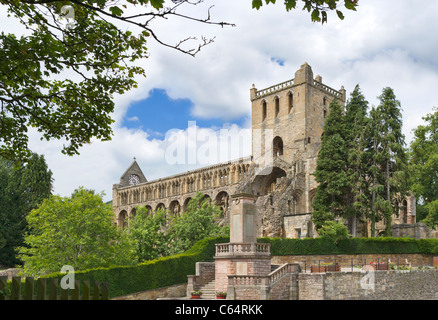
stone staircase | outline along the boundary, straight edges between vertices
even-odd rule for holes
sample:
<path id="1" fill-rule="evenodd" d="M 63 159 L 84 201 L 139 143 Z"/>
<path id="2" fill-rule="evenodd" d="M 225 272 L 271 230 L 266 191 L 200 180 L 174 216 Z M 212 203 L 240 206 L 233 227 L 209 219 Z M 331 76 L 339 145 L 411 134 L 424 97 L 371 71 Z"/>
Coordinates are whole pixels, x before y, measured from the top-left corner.
<path id="1" fill-rule="evenodd" d="M 211 281 L 199 289 L 202 292 L 201 299 L 216 299 L 215 282 L 215 280 L 213 280 Z"/>

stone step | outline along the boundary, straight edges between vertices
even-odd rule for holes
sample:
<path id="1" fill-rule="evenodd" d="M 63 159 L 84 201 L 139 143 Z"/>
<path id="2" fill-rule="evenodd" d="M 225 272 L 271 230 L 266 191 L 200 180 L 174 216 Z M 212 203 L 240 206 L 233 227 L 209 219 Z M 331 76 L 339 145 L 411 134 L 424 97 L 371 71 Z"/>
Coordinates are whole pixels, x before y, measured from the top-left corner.
<path id="1" fill-rule="evenodd" d="M 212 280 L 200 288 L 199 290 L 202 292 L 201 299 L 216 299 L 215 282 L 215 280 Z"/>

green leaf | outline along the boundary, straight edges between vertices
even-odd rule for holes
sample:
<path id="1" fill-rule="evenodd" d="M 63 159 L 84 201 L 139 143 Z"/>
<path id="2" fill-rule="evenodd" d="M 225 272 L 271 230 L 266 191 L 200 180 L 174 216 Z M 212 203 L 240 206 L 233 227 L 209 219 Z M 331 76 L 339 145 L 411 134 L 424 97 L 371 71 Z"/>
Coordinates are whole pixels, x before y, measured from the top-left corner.
<path id="1" fill-rule="evenodd" d="M 151 5 L 156 9 L 160 9 L 163 8 L 164 0 L 150 0 Z"/>
<path id="2" fill-rule="evenodd" d="M 289 11 L 293 9 L 295 9 L 296 5 L 296 0 L 286 0 L 285 2 L 286 10 Z"/>
<path id="3" fill-rule="evenodd" d="M 109 8 L 109 9 L 113 15 L 117 16 L 121 16 L 123 14 L 123 10 L 116 6 L 113 6 Z"/>
<path id="4" fill-rule="evenodd" d="M 254 8 L 258 10 L 260 9 L 260 6 L 261 8 L 263 4 L 262 0 L 253 0 L 252 3 L 252 8 Z"/>
<path id="5" fill-rule="evenodd" d="M 357 1 L 347 0 L 345 0 L 345 7 L 350 10 L 356 11 Z"/>
<path id="6" fill-rule="evenodd" d="M 319 18 L 320 12 L 318 9 L 314 9 L 312 12 L 311 17 L 313 22 L 314 21 L 319 21 L 317 22 L 321 21 L 321 20 L 320 16 Z"/>
<path id="7" fill-rule="evenodd" d="M 339 19 L 343 20 L 344 18 L 344 16 L 342 12 L 338 10 L 336 10 L 337 16 L 338 14 Z"/>

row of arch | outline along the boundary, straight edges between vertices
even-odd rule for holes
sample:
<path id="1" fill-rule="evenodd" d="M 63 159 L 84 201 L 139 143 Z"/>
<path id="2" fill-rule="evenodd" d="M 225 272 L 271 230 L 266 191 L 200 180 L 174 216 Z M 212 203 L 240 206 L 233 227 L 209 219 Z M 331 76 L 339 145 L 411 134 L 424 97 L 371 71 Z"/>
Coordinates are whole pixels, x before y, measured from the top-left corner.
<path id="1" fill-rule="evenodd" d="M 167 207 L 163 202 L 159 202 L 152 207 L 150 204 L 145 206 L 149 214 L 153 214 L 158 210 L 162 209 L 167 211 L 171 216 L 175 216 L 180 215 L 187 210 L 189 202 L 192 198 L 189 196 L 182 201 L 182 205 L 177 199 L 172 200 Z M 216 205 L 219 206 L 222 212 L 221 218 L 225 217 L 228 210 L 229 204 L 229 194 L 225 191 L 220 191 L 216 196 L 214 200 Z M 122 229 L 128 226 L 129 219 L 133 218 L 136 214 L 136 208 L 132 208 L 129 212 L 125 209 L 120 211 L 117 217 L 117 223 Z M 207 194 L 204 195 L 204 199 L 211 202 L 212 200 L 210 196 Z"/>
<path id="2" fill-rule="evenodd" d="M 294 103 L 293 101 L 294 96 L 292 91 L 287 92 L 287 106 L 288 110 L 287 112 L 288 114 L 292 112 Z M 273 103 L 274 101 L 274 106 L 275 118 L 279 116 L 280 110 L 280 98 L 277 94 L 274 98 Z M 262 121 L 265 121 L 267 117 L 267 113 L 268 103 L 266 99 L 261 100 L 262 110 Z"/>
<path id="3" fill-rule="evenodd" d="M 288 108 L 287 112 L 289 115 L 292 111 L 294 106 L 294 95 L 292 91 L 289 91 L 286 96 L 287 102 L 287 108 Z M 276 95 L 273 100 L 274 106 L 274 116 L 276 119 L 279 115 L 280 111 L 280 99 L 279 95 Z M 265 121 L 267 117 L 268 109 L 268 102 L 265 98 L 261 101 L 262 111 L 262 121 Z M 328 99 L 325 95 L 322 100 L 323 112 L 323 117 L 326 118 L 327 114 Z"/>
<path id="4" fill-rule="evenodd" d="M 249 169 L 250 164 L 242 163 L 228 165 L 212 170 L 201 171 L 198 173 L 192 173 L 189 175 L 183 175 L 161 181 L 149 183 L 141 186 L 118 191 L 117 200 L 118 205 L 127 205 L 160 199 L 205 190 L 232 185 L 240 182 L 244 180 L 244 176 Z"/>

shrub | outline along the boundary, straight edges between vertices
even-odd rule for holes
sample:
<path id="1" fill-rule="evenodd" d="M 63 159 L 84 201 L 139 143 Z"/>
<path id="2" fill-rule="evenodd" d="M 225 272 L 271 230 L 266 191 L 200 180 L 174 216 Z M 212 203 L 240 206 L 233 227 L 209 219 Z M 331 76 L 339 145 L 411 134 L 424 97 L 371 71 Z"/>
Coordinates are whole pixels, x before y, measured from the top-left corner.
<path id="1" fill-rule="evenodd" d="M 158 288 L 187 282 L 187 275 L 194 274 L 196 261 L 212 261 L 215 253 L 215 244 L 229 241 L 228 237 L 218 237 L 201 240 L 197 242 L 194 246 L 184 253 L 172 256 L 160 258 L 142 263 L 135 266 L 115 266 L 107 268 L 98 268 L 75 272 L 75 280 L 85 280 L 109 283 L 109 296 L 114 297 Z M 49 278 L 62 278 L 65 274 L 57 273 L 53 273 L 44 277 Z"/>

